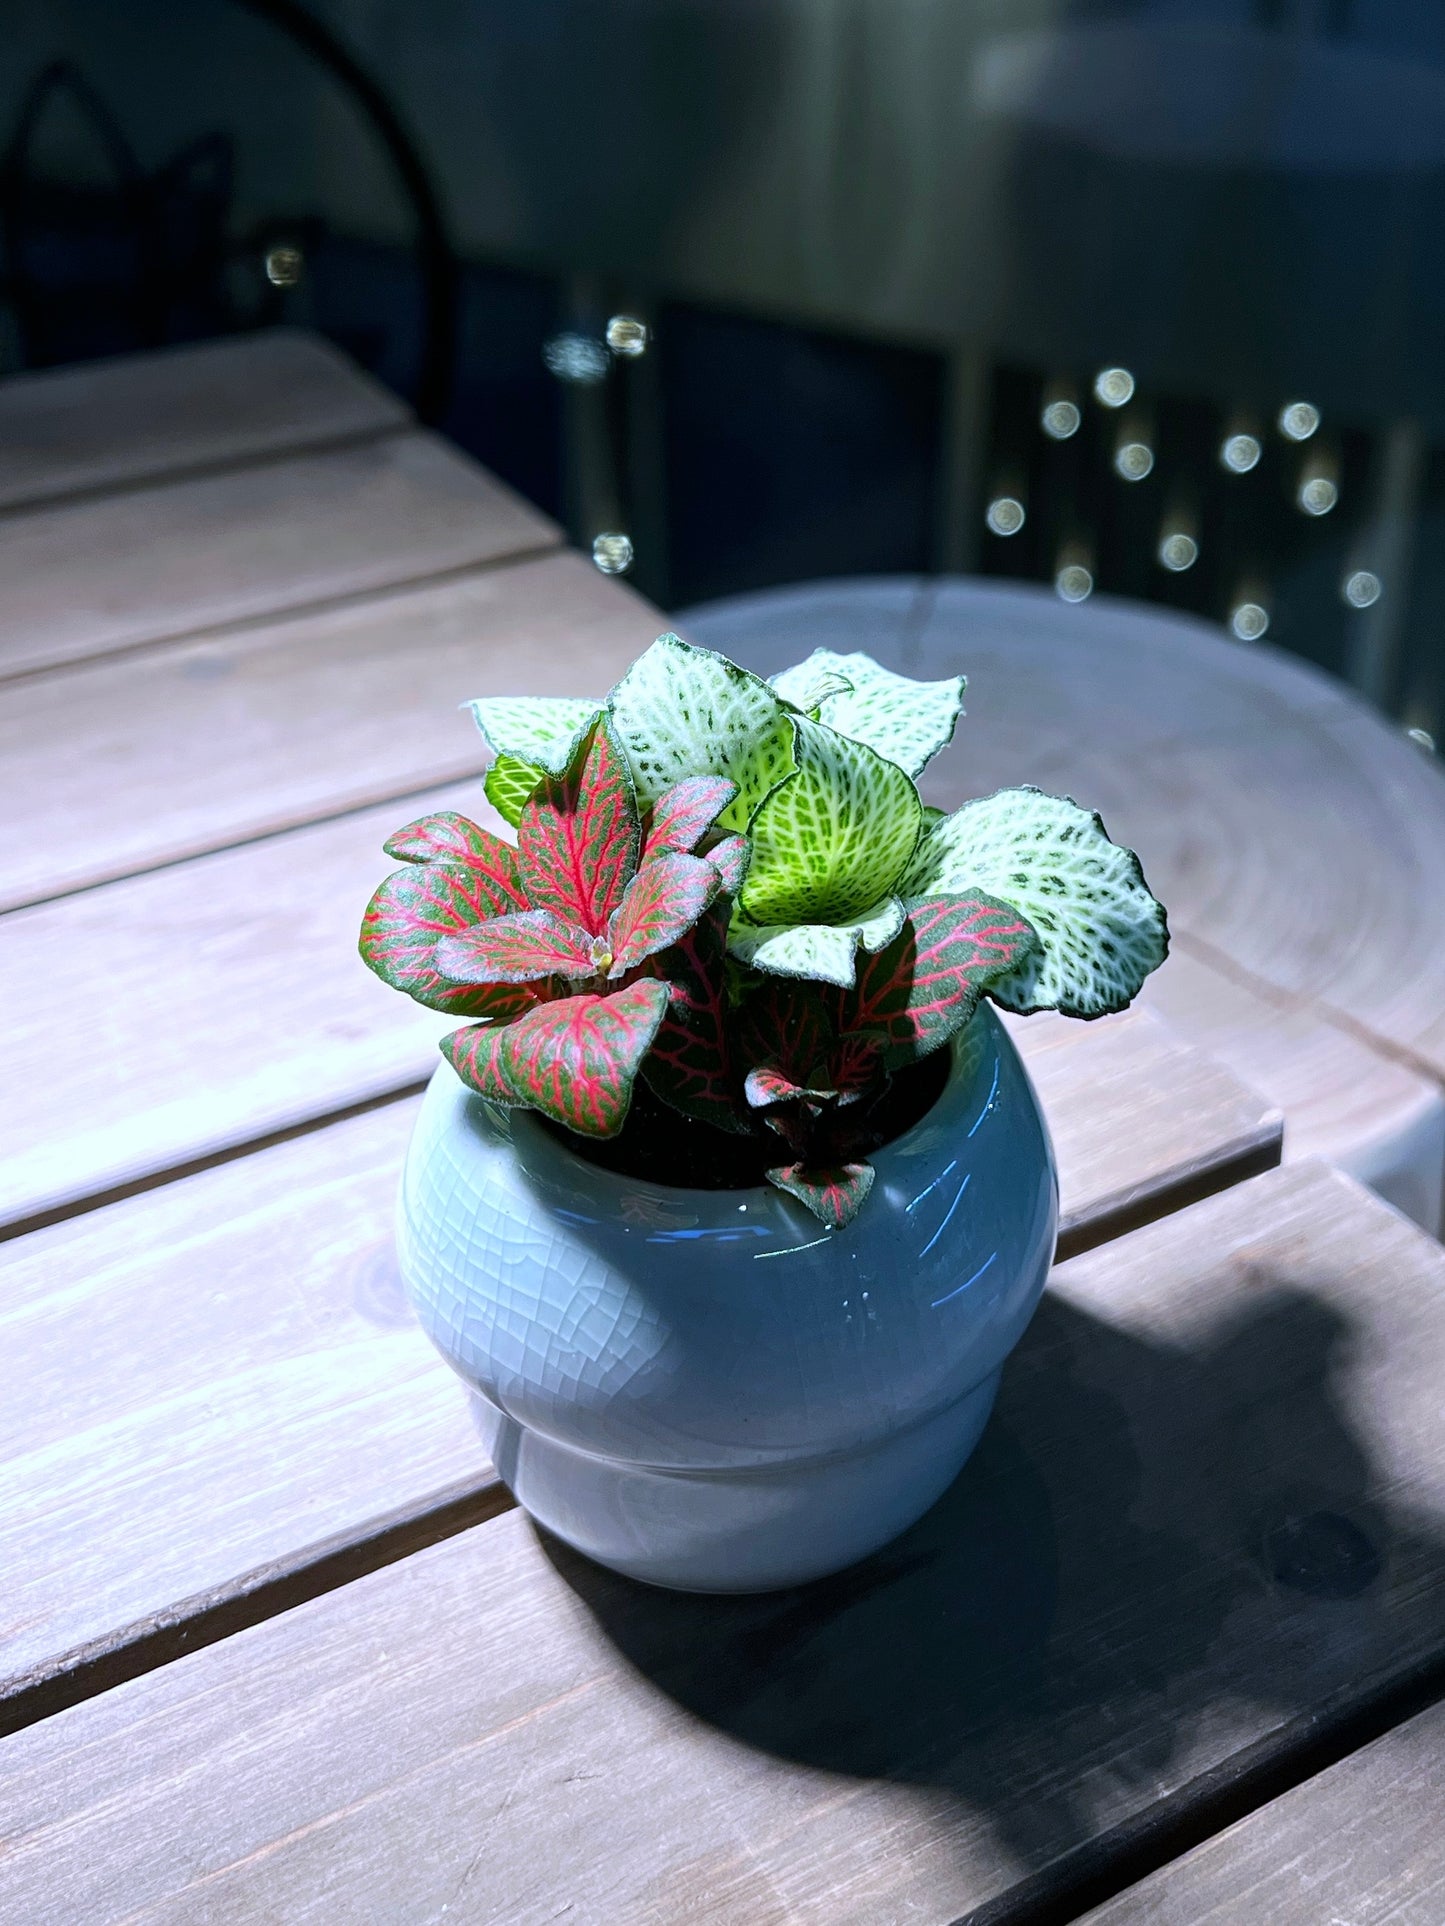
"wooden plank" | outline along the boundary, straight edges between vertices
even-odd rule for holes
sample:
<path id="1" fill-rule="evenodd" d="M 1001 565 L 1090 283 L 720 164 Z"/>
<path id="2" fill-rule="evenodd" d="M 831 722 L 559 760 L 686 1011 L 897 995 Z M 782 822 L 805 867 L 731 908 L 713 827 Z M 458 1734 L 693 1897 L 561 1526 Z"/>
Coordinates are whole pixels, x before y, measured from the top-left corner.
<path id="1" fill-rule="evenodd" d="M 1060 1184 L 1059 1256 L 1068 1256 L 1279 1163 L 1283 1123 L 1279 1112 L 1266 1106 L 1227 1070 L 1202 1053 L 1183 1046 L 1149 1010 L 1133 1009 L 1086 1026 L 1053 1014 L 1004 1019 L 1022 1053 L 1049 1120 Z"/>
<path id="2" fill-rule="evenodd" d="M 1385 1055 L 1305 1000 L 1225 973 L 1221 965 L 1195 953 L 1187 936 L 1176 938 L 1166 965 L 1145 985 L 1142 1006 L 1160 1014 L 1176 1037 L 1200 1047 L 1283 1114 L 1285 1159 L 1326 1158 L 1355 1177 L 1435 1235 L 1445 1227 L 1445 1094 L 1438 1084 Z"/>
<path id="3" fill-rule="evenodd" d="M 407 1100 L 6 1246 L 0 1257 L 0 1322 L 9 1388 L 0 1417 L 0 1725 L 18 1697 L 33 1718 L 39 1689 L 96 1690 L 107 1661 L 129 1650 L 132 1670 L 194 1636 L 223 1608 L 266 1593 L 274 1611 L 284 1585 L 347 1550 L 354 1556 L 397 1528 L 447 1511 L 452 1527 L 505 1500 L 473 1425 L 467 1396 L 415 1325 L 396 1272 L 392 1228 L 399 1166 L 418 1106 Z"/>
<path id="4" fill-rule="evenodd" d="M 0 707 L 0 812 L 11 829 L 0 852 L 0 908 L 9 908 L 322 817 L 481 772 L 482 740 L 459 704 L 472 695 L 520 690 L 549 695 L 606 690 L 665 623 L 646 603 L 572 552 L 559 553 L 285 620 L 27 679 L 11 687 Z"/>
<path id="5" fill-rule="evenodd" d="M 557 545 L 556 527 L 498 482 L 434 436 L 414 432 L 12 515 L 0 520 L 0 677 L 281 613 Z"/>
<path id="6" fill-rule="evenodd" d="M 1445 1443 L 1437 1419 L 1445 1356 L 1445 1254 L 1338 1173 L 1293 1166 L 1065 1264 L 1012 1363 L 986 1439 L 956 1487 L 913 1532 L 854 1572 L 801 1593 L 724 1601 L 664 1595 L 614 1578 L 538 1538 L 514 1512 L 21 1732 L 0 1744 L 0 1911 L 13 1918 L 132 1922 L 486 1920 L 532 1926 L 576 1912 L 595 1926 L 701 1918 L 726 1926 L 844 1926 L 1014 1918 L 1043 1903 L 1064 1918 L 1072 1891 L 1229 1784 L 1241 1794 L 1445 1648 Z"/>
<path id="7" fill-rule="evenodd" d="M 7 1102 L 0 1110 L 0 1223 L 40 1215 L 418 1083 L 434 1067 L 436 1038 L 455 1025 L 387 989 L 355 955 L 360 916 L 372 890 L 391 865 L 379 846 L 398 820 L 394 804 L 373 809 L 13 913 L 0 920 L 0 1003 L 10 1016 L 0 1053 Z M 481 785 L 427 792 L 402 817 L 433 807 L 475 807 Z"/>
<path id="8" fill-rule="evenodd" d="M 384 432 L 407 423 L 408 408 L 323 339 L 298 330 L 276 329 L 250 335 L 13 377 L 0 383 L 0 510 L 228 463 Z"/>
<path id="9" fill-rule="evenodd" d="M 1445 1914 L 1445 1708 L 1439 1703 L 1238 1823 L 1087 1916 L 1080 1926 L 1233 1926 L 1242 1921 L 1268 1921 L 1273 1926 L 1365 1926 L 1438 1926 Z"/>
<path id="10" fill-rule="evenodd" d="M 22 910 L 0 919 L 0 1002 L 13 1014 L 0 1045 L 0 1078 L 12 1096 L 0 1110 L 0 1224 L 27 1222 L 190 1162 L 410 1086 L 433 1068 L 435 1039 L 450 1025 L 380 985 L 354 955 L 360 913 L 388 865 L 379 846 L 400 819 L 443 805 L 482 812 L 480 784 L 368 810 Z M 1079 1209 L 1138 1192 L 1160 1210 L 1207 1165 L 1221 1184 L 1258 1165 L 1262 1143 L 1278 1143 L 1278 1122 L 1220 1071 L 1181 1051 L 1163 1033 L 1134 1030 L 1129 1075 L 1112 1076 L 1114 1032 L 1063 1025 L 1044 1075 L 1081 1106 L 1107 1152 L 1080 1162 Z M 1151 1079 L 1170 1094 L 1160 1107 L 1140 1095 Z M 1166 1128 L 1160 1114 L 1173 1104 L 1178 1114 Z"/>

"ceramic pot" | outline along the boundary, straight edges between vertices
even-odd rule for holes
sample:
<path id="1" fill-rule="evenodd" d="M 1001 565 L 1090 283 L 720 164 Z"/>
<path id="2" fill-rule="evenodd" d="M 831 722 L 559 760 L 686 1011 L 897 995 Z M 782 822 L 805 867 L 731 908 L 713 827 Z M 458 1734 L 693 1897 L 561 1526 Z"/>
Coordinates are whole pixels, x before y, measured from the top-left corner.
<path id="1" fill-rule="evenodd" d="M 1049 1138 L 1031 1085 L 1007 1033 L 986 1004 L 952 1046 L 949 1076 L 935 1104 L 912 1128 L 873 1155 L 877 1181 L 854 1223 L 834 1233 L 773 1187 L 708 1191 L 664 1186 L 608 1171 L 578 1155 L 532 1113 L 489 1106 L 442 1065 L 432 1079 L 406 1160 L 399 1211 L 400 1268 L 423 1327 L 479 1399 L 490 1453 L 517 1500 L 546 1529 L 602 1564 L 654 1584 L 697 1591 L 757 1591 L 792 1585 L 847 1566 L 904 1530 L 944 1492 L 974 1447 L 992 1407 L 1002 1363 L 1035 1311 L 1053 1250 L 1058 1200 Z"/>

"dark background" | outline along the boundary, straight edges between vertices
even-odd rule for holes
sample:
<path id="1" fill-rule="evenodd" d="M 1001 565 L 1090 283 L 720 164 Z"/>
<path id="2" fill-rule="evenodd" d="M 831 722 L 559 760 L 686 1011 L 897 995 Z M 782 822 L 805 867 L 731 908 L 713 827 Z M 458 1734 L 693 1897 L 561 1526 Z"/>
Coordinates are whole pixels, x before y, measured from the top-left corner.
<path id="1" fill-rule="evenodd" d="M 11 0 L 0 61 L 0 368 L 40 367 L 287 319 L 322 328 L 586 543 L 606 528 L 634 537 L 636 584 L 667 606 L 813 576 L 965 568 L 1050 582 L 1063 560 L 1083 558 L 1097 587 L 1228 619 L 1243 599 L 1267 609 L 1270 639 L 1349 678 L 1404 723 L 1445 738 L 1445 662 L 1436 595 L 1445 518 L 1445 11 L 1432 0 L 579 0 L 192 0 Z M 561 334 L 596 342 L 617 310 L 647 319 L 653 348 L 588 387 L 557 378 L 542 353 Z M 1181 512 L 1199 536 L 1199 562 L 1174 576 L 1155 560 L 1161 527 Z M 1083 427 L 1063 444 L 1040 433 L 1041 401 L 1062 382 L 1079 397 Z M 1124 420 L 1154 448 L 1154 472 L 1134 485 L 1113 473 L 1113 449 Z M 1102 365 L 1126 365 L 1138 383 L 1134 406 L 1117 415 L 1089 398 Z M 1306 458 L 1337 480 L 1338 506 L 1316 520 L 1294 500 Z M 1322 410 L 1319 435 L 1297 448 L 1273 426 L 1281 404 L 1301 397 Z M 1217 448 L 1238 424 L 1252 425 L 1264 454 L 1249 475 L 1226 474 Z M 1007 541 L 986 532 L 984 506 L 1003 490 L 1027 504 L 1025 528 Z M 300 250 L 300 280 L 275 288 L 262 265 L 278 242 Z M 1372 608 L 1351 608 L 1341 583 L 1362 568 L 1383 584 Z"/>

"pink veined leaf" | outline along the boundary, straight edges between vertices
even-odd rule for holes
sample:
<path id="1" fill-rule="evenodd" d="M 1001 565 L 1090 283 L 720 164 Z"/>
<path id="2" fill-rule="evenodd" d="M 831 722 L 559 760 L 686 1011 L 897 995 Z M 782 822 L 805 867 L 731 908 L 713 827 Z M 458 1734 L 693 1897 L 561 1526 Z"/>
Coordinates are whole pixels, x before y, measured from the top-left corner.
<path id="1" fill-rule="evenodd" d="M 679 941 L 696 923 L 720 888 L 718 873 L 706 860 L 675 852 L 646 863 L 630 883 L 609 922 L 608 943 L 613 958 L 608 975 L 616 979 L 642 963 L 645 959 Z"/>
<path id="2" fill-rule="evenodd" d="M 669 984 L 672 997 L 646 1061 L 644 1076 L 655 1094 L 681 1114 L 732 1132 L 746 1132 L 750 1126 L 739 1104 L 731 1058 L 725 951 L 731 904 L 721 896 L 710 905 L 697 925 L 672 947 L 647 959 L 644 968 Z"/>
<path id="3" fill-rule="evenodd" d="M 761 982 L 735 1018 L 736 1049 L 740 1067 L 745 1067 L 744 1093 L 749 1104 L 756 1108 L 804 1097 L 831 1099 L 835 1094 L 829 1063 L 833 1040 L 827 1009 L 818 985 L 797 979 L 770 976 Z"/>
<path id="4" fill-rule="evenodd" d="M 528 908 L 519 879 L 517 852 L 510 844 L 456 812 L 444 811 L 425 816 L 397 831 L 384 844 L 385 853 L 408 863 L 442 861 L 460 864 L 484 879 L 492 901 L 490 914 L 499 916 Z"/>
<path id="5" fill-rule="evenodd" d="M 635 871 L 640 841 L 639 823 L 630 773 L 603 717 L 598 719 L 564 775 L 544 777 L 523 809 L 518 824 L 518 853 L 522 886 L 532 908 L 548 909 L 592 935 L 601 935 Z"/>
<path id="6" fill-rule="evenodd" d="M 1015 969 L 1039 948 L 1035 929 L 1013 908 L 977 891 L 965 895 L 924 898 L 911 903 L 903 929 L 890 945 L 873 955 L 860 955 L 855 987 L 831 992 L 838 1033 L 871 1032 L 884 1039 L 884 1060 L 889 1069 L 914 1060 L 942 1045 L 969 1018 L 987 987 Z"/>
<path id="7" fill-rule="evenodd" d="M 734 833 L 720 837 L 710 847 L 705 845 L 699 852 L 717 870 L 724 890 L 731 896 L 736 896 L 745 880 L 751 856 L 751 846 L 746 836 Z"/>
<path id="8" fill-rule="evenodd" d="M 616 1136 L 626 1119 L 638 1070 L 668 1006 L 667 985 L 646 977 L 608 995 L 583 994 L 539 1005 L 508 1025 L 467 1028 L 443 1039 L 441 1049 L 461 1079 L 480 1094 L 499 1103 L 530 1107 L 581 1134 L 602 1138 Z"/>
<path id="9" fill-rule="evenodd" d="M 457 1015 L 501 1020 L 519 1013 L 536 1001 L 536 990 L 526 986 L 460 986 L 442 975 L 436 965 L 438 944 L 493 915 L 490 881 L 475 871 L 451 863 L 426 863 L 393 872 L 374 893 L 363 918 L 359 946 L 362 959 L 382 980 L 430 1008 Z"/>
<path id="10" fill-rule="evenodd" d="M 856 1216 L 872 1187 L 875 1175 L 873 1167 L 866 1163 L 845 1163 L 814 1168 L 796 1164 L 770 1169 L 766 1173 L 768 1181 L 795 1198 L 830 1229 L 842 1229 Z"/>
<path id="11" fill-rule="evenodd" d="M 882 1039 L 868 1032 L 852 1032 L 837 1039 L 830 1060 L 830 1073 L 840 1108 L 878 1095 L 887 1079 Z"/>
<path id="12" fill-rule="evenodd" d="M 645 827 L 641 862 L 645 865 L 669 853 L 691 853 L 721 813 L 738 794 L 737 785 L 725 777 L 704 775 L 685 778 L 663 794 L 650 811 Z"/>
<path id="13" fill-rule="evenodd" d="M 441 940 L 434 959 L 439 973 L 453 982 L 477 984 L 534 982 L 549 976 L 584 978 L 598 973 L 590 936 L 545 909 L 492 919 Z"/>
<path id="14" fill-rule="evenodd" d="M 820 1102 L 832 1099 L 838 1094 L 826 1079 L 813 1086 L 799 1085 L 773 1066 L 761 1066 L 749 1070 L 744 1080 L 744 1096 L 751 1108 L 762 1109 L 796 1100 L 813 1099 Z"/>

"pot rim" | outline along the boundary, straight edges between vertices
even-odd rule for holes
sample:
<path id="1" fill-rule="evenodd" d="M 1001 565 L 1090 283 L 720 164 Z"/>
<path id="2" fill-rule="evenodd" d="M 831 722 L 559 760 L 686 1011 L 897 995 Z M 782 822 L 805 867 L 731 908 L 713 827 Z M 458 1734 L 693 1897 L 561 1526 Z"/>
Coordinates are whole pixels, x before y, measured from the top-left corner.
<path id="1" fill-rule="evenodd" d="M 500 1118 L 518 1153 L 524 1155 L 535 1144 L 547 1157 L 585 1168 L 592 1181 L 605 1186 L 606 1194 L 615 1197 L 643 1189 L 677 1199 L 725 1198 L 772 1200 L 786 1195 L 770 1184 L 706 1187 L 678 1185 L 613 1169 L 583 1155 L 548 1128 L 537 1113 L 523 1106 L 511 1107 L 492 1103 L 461 1086 L 466 1096 Z M 907 1129 L 869 1153 L 872 1162 L 907 1154 L 911 1141 L 927 1127 L 949 1095 L 959 1071 L 959 1043 L 981 1022 L 992 1031 L 996 1044 L 1013 1048 L 1012 1039 L 986 1000 L 982 1000 L 971 1018 L 942 1046 L 952 1057 L 949 1073 L 933 1101 Z M 519 1128 L 527 1134 L 520 1143 L 515 1133 Z M 455 1077 L 449 1064 L 441 1066 Z"/>

